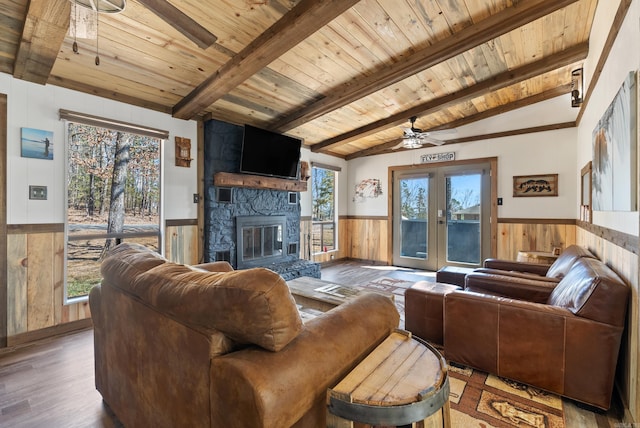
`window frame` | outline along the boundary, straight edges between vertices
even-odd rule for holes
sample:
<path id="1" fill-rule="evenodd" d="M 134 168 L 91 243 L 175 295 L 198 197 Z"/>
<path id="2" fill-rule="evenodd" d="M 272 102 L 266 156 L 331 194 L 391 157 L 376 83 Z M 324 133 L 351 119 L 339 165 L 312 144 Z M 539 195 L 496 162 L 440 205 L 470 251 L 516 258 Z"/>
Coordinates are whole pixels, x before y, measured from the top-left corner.
<path id="1" fill-rule="evenodd" d="M 88 300 L 88 294 L 79 296 L 69 296 L 68 265 L 69 250 L 68 245 L 70 241 L 92 239 L 115 239 L 118 244 L 125 239 L 131 239 L 157 237 L 158 252 L 164 254 L 164 238 L 165 232 L 163 199 L 164 201 L 164 147 L 169 135 L 168 131 L 159 130 L 115 120 L 106 119 L 60 109 L 60 120 L 64 121 L 65 184 L 64 195 L 65 218 L 64 237 L 63 304 L 68 305 Z M 70 133 L 70 125 L 74 124 L 107 129 L 111 131 L 133 134 L 158 140 L 158 151 L 157 155 L 158 167 L 158 230 L 146 231 L 109 233 L 105 232 L 101 233 L 82 235 L 82 237 L 71 237 L 69 231 L 69 197 L 68 193 L 69 187 L 69 180 L 71 148 L 69 143 Z"/>
<path id="2" fill-rule="evenodd" d="M 311 216 L 311 255 L 318 255 L 338 251 L 339 248 L 338 243 L 338 184 L 340 168 L 329 165 L 311 162 L 311 193 L 312 197 Z M 315 217 L 315 194 L 316 190 L 314 184 L 315 182 L 316 170 L 321 170 L 333 173 L 332 205 L 333 203 L 332 216 L 331 220 L 317 220 Z M 333 246 L 325 251 L 324 233 L 326 226 L 333 226 Z M 320 251 L 316 251 L 316 246 L 314 242 L 315 229 L 318 224 L 320 227 Z"/>

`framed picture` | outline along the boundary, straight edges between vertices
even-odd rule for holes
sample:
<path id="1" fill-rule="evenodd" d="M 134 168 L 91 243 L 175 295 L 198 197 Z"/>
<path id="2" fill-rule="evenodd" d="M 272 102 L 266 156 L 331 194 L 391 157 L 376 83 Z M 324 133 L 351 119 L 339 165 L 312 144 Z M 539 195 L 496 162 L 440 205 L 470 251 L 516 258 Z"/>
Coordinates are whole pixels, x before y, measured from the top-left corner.
<path id="1" fill-rule="evenodd" d="M 630 72 L 611 103 L 600 119 L 593 131 L 592 138 L 593 153 L 592 168 L 592 211 L 637 211 L 637 182 L 638 178 L 637 165 L 637 95 L 636 73 Z"/>
<path id="2" fill-rule="evenodd" d="M 53 133 L 54 132 L 30 128 L 21 128 L 21 157 L 53 160 Z"/>
<path id="3" fill-rule="evenodd" d="M 546 174 L 542 175 L 515 176 L 513 178 L 513 197 L 528 197 L 551 196 L 558 196 L 558 174 Z"/>

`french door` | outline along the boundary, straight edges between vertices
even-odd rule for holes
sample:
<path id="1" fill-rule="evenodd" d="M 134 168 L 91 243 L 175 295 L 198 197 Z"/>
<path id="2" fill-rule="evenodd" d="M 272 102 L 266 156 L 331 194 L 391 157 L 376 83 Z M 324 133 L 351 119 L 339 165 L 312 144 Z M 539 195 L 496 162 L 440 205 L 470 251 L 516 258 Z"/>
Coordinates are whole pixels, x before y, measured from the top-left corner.
<path id="1" fill-rule="evenodd" d="M 436 270 L 445 265 L 480 266 L 483 259 L 490 256 L 490 206 L 491 196 L 490 163 L 479 163 L 452 166 L 428 167 L 406 171 L 395 171 L 393 178 L 393 265 L 431 270 Z"/>

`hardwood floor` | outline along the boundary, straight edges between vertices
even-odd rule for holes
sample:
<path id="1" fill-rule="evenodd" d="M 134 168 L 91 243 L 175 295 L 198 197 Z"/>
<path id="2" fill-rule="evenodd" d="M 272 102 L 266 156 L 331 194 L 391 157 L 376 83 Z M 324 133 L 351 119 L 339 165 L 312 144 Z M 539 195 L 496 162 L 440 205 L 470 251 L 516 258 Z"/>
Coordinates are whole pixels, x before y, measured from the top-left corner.
<path id="1" fill-rule="evenodd" d="M 118 428 L 122 426 L 108 408 L 104 406 L 100 394 L 95 390 L 94 381 L 93 346 L 93 330 L 84 330 L 78 332 L 50 338 L 17 347 L 0 350 L 0 427 L 45 427 L 50 428 L 93 427 Z M 417 280 L 434 275 L 434 273 L 410 269 L 401 269 L 385 266 L 377 266 L 355 261 L 332 263 L 322 269 L 322 279 L 343 284 L 364 284 L 381 277 L 389 277 L 408 280 Z M 621 420 L 616 406 L 606 414 L 586 411 L 567 399 L 565 409 L 567 428 L 587 427 L 614 428 Z"/>

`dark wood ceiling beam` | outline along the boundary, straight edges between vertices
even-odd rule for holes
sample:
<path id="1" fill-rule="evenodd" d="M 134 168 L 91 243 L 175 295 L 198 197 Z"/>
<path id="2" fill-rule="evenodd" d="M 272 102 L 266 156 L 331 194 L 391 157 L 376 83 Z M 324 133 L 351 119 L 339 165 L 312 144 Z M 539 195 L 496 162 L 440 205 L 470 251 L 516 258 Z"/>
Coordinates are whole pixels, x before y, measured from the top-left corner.
<path id="1" fill-rule="evenodd" d="M 543 74 L 584 60 L 588 53 L 588 43 L 582 43 L 519 68 L 496 75 L 484 81 L 454 93 L 413 107 L 409 109 L 391 116 L 318 143 L 311 146 L 312 152 L 325 152 L 330 151 L 331 147 L 339 146 L 388 128 L 406 123 L 411 116 L 427 115 L 441 109 L 455 105 Z"/>
<path id="2" fill-rule="evenodd" d="M 445 39 L 405 57 L 394 64 L 389 64 L 368 76 L 361 76 L 334 90 L 327 96 L 273 123 L 270 128 L 280 132 L 285 132 L 378 91 L 480 45 L 569 5 L 577 0 L 536 0 L 530 1 L 514 2 L 514 6 L 508 8 L 460 31 Z"/>
<path id="3" fill-rule="evenodd" d="M 570 83 L 568 84 L 506 104 L 466 117 L 459 119 L 437 127 L 430 128 L 426 131 L 435 131 L 456 128 L 462 126 L 492 117 L 540 102 L 555 98 L 567 94 L 571 91 L 572 87 Z M 400 138 L 359 151 L 349 154 L 344 158 L 347 160 L 368 156 L 385 153 L 402 142 L 402 138 Z M 445 144 L 449 143 L 453 140 L 446 140 Z"/>
<path id="4" fill-rule="evenodd" d="M 216 43 L 217 37 L 190 17 L 165 0 L 138 0 L 142 5 L 162 19 L 202 49 L 205 49 Z"/>
<path id="5" fill-rule="evenodd" d="M 358 2 L 360 0 L 338 0 L 330 1 L 302 0 L 291 10 L 259 36 L 173 107 L 173 117 L 188 119 L 201 112 L 230 91 L 328 23 Z"/>
<path id="6" fill-rule="evenodd" d="M 17 50 L 13 73 L 13 77 L 40 84 L 46 84 L 48 80 L 59 51 L 69 27 L 70 20 L 71 4 L 68 0 L 50 0 L 46 1 L 30 1 L 27 12 L 20 42 Z"/>

